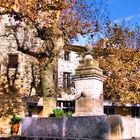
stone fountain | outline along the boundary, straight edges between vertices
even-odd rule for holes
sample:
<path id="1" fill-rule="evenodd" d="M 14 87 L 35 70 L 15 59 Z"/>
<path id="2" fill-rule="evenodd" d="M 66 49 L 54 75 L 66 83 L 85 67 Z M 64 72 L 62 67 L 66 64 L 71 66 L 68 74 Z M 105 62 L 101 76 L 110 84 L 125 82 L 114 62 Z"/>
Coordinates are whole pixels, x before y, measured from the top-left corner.
<path id="1" fill-rule="evenodd" d="M 103 74 L 103 70 L 99 68 L 99 62 L 94 59 L 93 58 L 92 56 L 88 54 L 80 61 L 80 65 L 78 67 L 75 71 L 74 79 L 75 83 L 76 94 L 76 101 L 75 116 L 88 116 L 99 115 L 103 115 L 103 81 L 104 81 L 106 77 Z"/>
<path id="2" fill-rule="evenodd" d="M 38 140 L 41 138 L 46 139 L 51 139 L 68 140 L 66 139 L 72 140 L 76 139 L 87 140 L 99 140 L 108 139 L 112 140 L 113 139 L 117 140 L 121 139 L 140 138 L 140 119 L 126 118 L 116 115 L 108 116 L 104 115 L 103 110 L 103 83 L 106 77 L 103 74 L 103 70 L 99 68 L 99 64 L 88 52 L 83 58 L 75 72 L 74 78 L 76 91 L 76 102 L 75 113 L 73 117 L 65 117 L 57 118 L 53 117 L 43 118 L 32 118 L 28 117 L 24 118 L 22 125 L 22 135 L 25 137 L 34 138 Z"/>

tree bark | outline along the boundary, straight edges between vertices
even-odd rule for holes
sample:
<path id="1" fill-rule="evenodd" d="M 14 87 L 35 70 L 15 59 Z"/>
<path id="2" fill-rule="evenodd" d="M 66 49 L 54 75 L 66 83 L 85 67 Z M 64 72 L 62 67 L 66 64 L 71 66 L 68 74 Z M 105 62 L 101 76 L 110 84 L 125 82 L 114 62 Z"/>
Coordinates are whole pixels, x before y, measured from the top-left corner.
<path id="1" fill-rule="evenodd" d="M 47 63 L 45 67 L 43 67 L 41 71 L 42 83 L 43 95 L 44 93 L 43 98 L 43 117 L 47 117 L 54 112 L 51 111 L 55 108 L 56 108 L 57 95 L 56 88 L 56 80 L 55 75 L 56 77 L 56 71 L 57 65 L 58 55 L 60 51 L 63 47 L 64 46 L 64 42 L 62 38 L 60 38 L 56 41 L 55 46 L 55 47 L 53 51 L 54 55 L 51 61 Z"/>

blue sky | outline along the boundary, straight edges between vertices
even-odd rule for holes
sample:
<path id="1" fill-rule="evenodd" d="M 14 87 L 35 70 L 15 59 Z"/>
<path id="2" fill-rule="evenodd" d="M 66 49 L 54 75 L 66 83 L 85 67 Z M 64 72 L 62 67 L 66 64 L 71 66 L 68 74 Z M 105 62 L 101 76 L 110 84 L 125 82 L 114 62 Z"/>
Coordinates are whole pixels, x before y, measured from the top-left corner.
<path id="1" fill-rule="evenodd" d="M 110 17 L 112 22 L 119 23 L 120 23 L 124 20 L 126 22 L 130 22 L 130 24 L 140 24 L 140 0 L 109 0 L 108 4 L 108 8 L 109 16 Z"/>
<path id="2" fill-rule="evenodd" d="M 140 0 L 104 0 L 104 3 L 105 1 L 107 5 L 107 9 L 106 9 L 109 14 L 108 13 L 109 19 L 110 19 L 112 23 L 123 24 L 135 25 L 137 23 L 139 26 L 140 24 Z M 85 45 L 89 43 L 88 40 L 88 38 L 79 37 L 79 41 L 74 41 L 73 45 L 74 44 L 81 45 Z M 97 0 L 97 4 L 99 1 L 99 4 L 101 0 Z"/>

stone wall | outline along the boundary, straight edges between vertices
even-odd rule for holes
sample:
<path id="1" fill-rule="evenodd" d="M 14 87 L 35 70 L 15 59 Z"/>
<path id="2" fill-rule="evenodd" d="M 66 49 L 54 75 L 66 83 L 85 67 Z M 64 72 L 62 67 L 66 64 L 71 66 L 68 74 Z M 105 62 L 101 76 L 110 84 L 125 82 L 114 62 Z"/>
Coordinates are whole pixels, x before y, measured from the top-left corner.
<path id="1" fill-rule="evenodd" d="M 9 122 L 12 114 L 17 114 L 21 116 L 24 116 L 26 111 L 27 106 L 26 105 L 27 101 L 30 100 L 29 96 L 35 96 L 36 91 L 32 88 L 33 83 L 32 83 L 35 78 L 35 80 L 35 84 L 36 86 L 39 82 L 39 72 L 37 60 L 30 56 L 17 51 L 17 48 L 16 43 L 13 37 L 11 36 L 5 37 L 1 36 L 9 33 L 6 27 L 14 24 L 12 20 L 7 16 L 9 15 L 4 15 L 1 20 L 0 25 L 0 134 L 10 133 L 10 127 Z M 8 68 L 8 60 L 9 60 L 8 56 L 9 54 L 16 55 L 14 54 L 18 55 L 18 64 L 17 68 Z M 11 89 L 10 86 L 15 88 Z M 22 34 L 21 32 L 21 37 L 19 38 L 22 38 Z M 33 75 L 34 73 L 34 78 L 33 80 Z M 33 68 L 32 70 L 32 66 L 34 66 Z"/>
<path id="2" fill-rule="evenodd" d="M 108 119 L 110 126 L 110 133 L 108 138 L 112 140 L 124 139 L 139 138 L 140 140 L 140 119 L 136 118 L 132 118 L 129 116 L 126 117 L 118 115 L 110 115 L 108 118 Z"/>
<path id="3" fill-rule="evenodd" d="M 34 136 L 51 137 L 61 137 L 68 138 L 66 137 L 77 138 L 98 138 L 100 139 L 105 138 L 108 132 L 109 125 L 107 121 L 107 116 L 103 115 L 104 116 L 100 116 L 78 117 L 74 117 L 54 118 L 56 117 L 48 118 L 25 118 L 22 125 L 22 134 L 25 136 Z"/>
<path id="4" fill-rule="evenodd" d="M 112 115 L 107 117 L 106 115 L 101 115 L 103 116 L 96 116 L 76 117 L 72 117 L 66 118 L 68 117 L 60 118 L 28 118 L 28 117 L 23 120 L 22 128 L 22 132 L 23 136 L 40 137 L 56 137 L 67 138 L 71 138 L 76 139 L 74 138 L 79 138 L 98 139 L 100 140 L 105 139 L 115 140 L 130 139 L 139 139 L 140 137 L 140 119 L 133 118 L 129 117 L 124 117 L 117 115 Z"/>

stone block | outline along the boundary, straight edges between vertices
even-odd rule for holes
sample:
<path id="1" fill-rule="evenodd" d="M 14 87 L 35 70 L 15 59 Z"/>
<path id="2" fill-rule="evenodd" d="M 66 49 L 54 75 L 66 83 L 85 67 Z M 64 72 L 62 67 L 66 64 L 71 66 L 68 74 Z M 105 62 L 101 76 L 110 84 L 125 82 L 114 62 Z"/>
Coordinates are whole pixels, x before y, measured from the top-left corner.
<path id="1" fill-rule="evenodd" d="M 118 115 L 111 115 L 108 117 L 108 121 L 110 125 L 110 133 L 108 138 L 112 140 L 127 139 L 140 139 L 140 119 L 136 118 L 133 118 L 129 116 L 126 117 Z"/>
<path id="2" fill-rule="evenodd" d="M 74 138 L 72 139 L 79 138 L 93 138 L 91 139 L 99 138 L 101 139 L 106 137 L 108 130 L 109 125 L 107 121 L 107 116 L 103 115 L 104 116 L 93 116 L 73 117 L 55 118 L 56 117 L 48 118 L 26 118 L 23 120 L 22 129 L 22 134 L 25 136 L 31 136 L 36 137 L 34 136 L 51 137 L 55 137 L 70 138 Z"/>
<path id="3" fill-rule="evenodd" d="M 26 117 L 23 122 L 22 127 L 22 134 L 26 136 L 49 136 L 53 137 L 55 136 L 59 137 L 62 136 L 63 119 L 64 118 L 57 118 L 57 119 L 52 117 L 50 118 L 34 118 Z"/>
<path id="4" fill-rule="evenodd" d="M 66 123 L 66 128 L 65 137 L 70 137 L 87 138 L 96 138 L 101 139 L 105 138 L 107 133 L 108 133 L 108 124 L 106 120 L 108 118 L 105 116 L 90 116 L 84 117 L 85 116 L 81 117 L 74 117 L 68 118 L 68 121 Z"/>
<path id="5" fill-rule="evenodd" d="M 84 140 L 101 140 L 106 139 L 113 140 L 132 139 L 136 139 L 134 140 L 140 139 L 140 119 L 136 118 L 127 117 L 123 117 L 118 115 L 112 115 L 107 117 L 106 115 L 102 115 L 100 116 L 82 116 L 74 117 L 54 118 L 56 117 L 48 118 L 24 118 L 22 126 L 22 135 L 25 137 L 33 137 L 38 138 L 36 137 L 47 138 L 57 138 L 69 140 L 79 139 Z M 39 139 L 34 139 L 37 140 Z"/>

